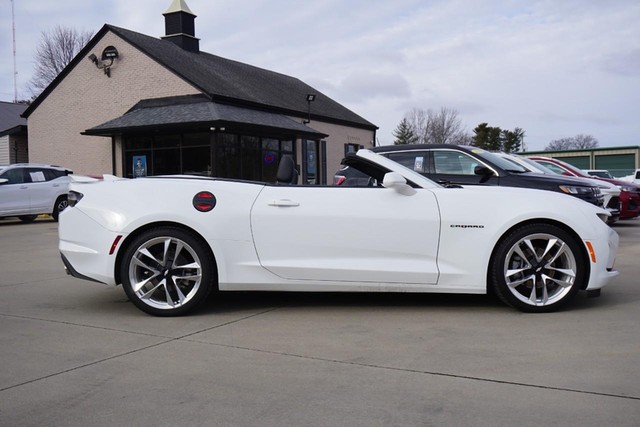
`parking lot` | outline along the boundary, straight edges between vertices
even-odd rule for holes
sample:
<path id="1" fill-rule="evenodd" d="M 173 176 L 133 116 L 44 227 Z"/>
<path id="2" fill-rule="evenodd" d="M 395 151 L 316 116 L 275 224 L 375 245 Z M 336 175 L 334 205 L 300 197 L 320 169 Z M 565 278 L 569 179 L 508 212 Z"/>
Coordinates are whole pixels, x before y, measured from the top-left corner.
<path id="1" fill-rule="evenodd" d="M 564 311 L 548 314 L 524 314 L 504 306 L 489 296 L 389 294 L 286 294 L 240 293 L 215 295 L 204 310 L 183 318 L 155 318 L 144 314 L 127 301 L 123 290 L 67 277 L 57 251 L 57 222 L 41 218 L 32 224 L 0 219 L 0 426 L 172 425 L 259 426 L 527 426 L 531 425 L 640 426 L 640 220 L 624 221 L 614 227 L 622 238 L 616 266 L 621 274 L 596 298 L 579 297 Z"/>

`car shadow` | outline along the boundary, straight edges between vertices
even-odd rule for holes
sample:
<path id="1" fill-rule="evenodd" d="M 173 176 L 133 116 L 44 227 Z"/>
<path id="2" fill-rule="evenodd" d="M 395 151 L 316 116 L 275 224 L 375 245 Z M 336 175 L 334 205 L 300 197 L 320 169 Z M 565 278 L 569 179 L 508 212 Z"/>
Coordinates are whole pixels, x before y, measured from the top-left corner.
<path id="1" fill-rule="evenodd" d="M 55 223 L 55 221 L 52 217 L 48 216 L 44 216 L 38 218 L 32 222 L 26 223 L 17 218 L 12 217 L 4 218 L 0 218 L 0 227 L 23 226 L 32 224 L 45 223 Z"/>
<path id="2" fill-rule="evenodd" d="M 480 308 L 508 308 L 491 296 L 485 295 L 435 294 L 403 293 L 374 293 L 342 292 L 255 292 L 214 292 L 205 304 L 197 310 L 197 314 L 204 315 L 250 309 L 284 308 L 291 307 L 324 308 L 349 307 L 366 308 L 395 307 L 448 308 L 475 309 Z"/>

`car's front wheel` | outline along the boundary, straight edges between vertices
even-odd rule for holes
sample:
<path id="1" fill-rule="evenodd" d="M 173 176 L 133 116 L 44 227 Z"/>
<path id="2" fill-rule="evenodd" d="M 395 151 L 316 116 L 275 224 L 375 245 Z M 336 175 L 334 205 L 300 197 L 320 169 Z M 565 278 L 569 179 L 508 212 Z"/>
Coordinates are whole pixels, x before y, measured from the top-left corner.
<path id="1" fill-rule="evenodd" d="M 495 251 L 490 271 L 493 290 L 502 301 L 525 312 L 547 312 L 556 310 L 571 300 L 582 286 L 588 275 L 588 264 L 579 240 L 560 228 L 549 224 L 528 224 L 512 230 L 499 244 Z"/>
<path id="2" fill-rule="evenodd" d="M 158 316 L 176 316 L 183 315 L 191 311 L 204 301 L 214 287 L 215 275 L 214 261 L 210 251 L 202 240 L 188 231 L 173 227 L 158 227 L 147 231 L 138 236 L 130 243 L 125 251 L 120 268 L 120 272 L 125 292 L 130 299 L 138 308 L 147 313 Z"/>

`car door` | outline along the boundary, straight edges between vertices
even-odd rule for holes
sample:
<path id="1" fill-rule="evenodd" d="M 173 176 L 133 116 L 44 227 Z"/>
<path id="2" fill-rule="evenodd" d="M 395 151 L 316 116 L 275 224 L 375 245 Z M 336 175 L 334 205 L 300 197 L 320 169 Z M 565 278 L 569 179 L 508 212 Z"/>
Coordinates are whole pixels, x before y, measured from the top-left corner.
<path id="1" fill-rule="evenodd" d="M 32 167 L 26 168 L 27 174 L 26 179 L 31 181 L 28 185 L 30 188 L 30 195 L 31 211 L 34 213 L 49 213 L 53 211 L 53 205 L 58 194 L 66 183 L 62 183 L 58 180 L 53 180 L 54 176 L 49 169 Z"/>
<path id="2" fill-rule="evenodd" d="M 440 229 L 440 218 L 436 198 L 429 189 L 419 189 L 412 195 L 404 195 L 394 190 L 381 187 L 368 187 L 266 186 L 255 202 L 251 214 L 251 224 L 255 246 L 261 265 L 278 276 L 288 279 L 344 282 L 372 286 L 378 283 L 436 284 L 438 279 L 437 257 Z"/>
<path id="3" fill-rule="evenodd" d="M 19 215 L 28 214 L 30 209 L 29 194 L 29 188 L 25 181 L 23 168 L 12 168 L 4 172 L 0 177 L 9 181 L 0 185 L 0 215 Z"/>

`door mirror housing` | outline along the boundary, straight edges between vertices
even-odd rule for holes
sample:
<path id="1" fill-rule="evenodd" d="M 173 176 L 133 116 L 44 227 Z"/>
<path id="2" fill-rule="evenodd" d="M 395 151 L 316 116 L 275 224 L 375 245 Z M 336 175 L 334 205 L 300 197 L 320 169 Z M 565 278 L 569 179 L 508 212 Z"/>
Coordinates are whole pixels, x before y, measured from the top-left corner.
<path id="1" fill-rule="evenodd" d="M 382 185 L 383 187 L 392 189 L 402 194 L 407 196 L 412 195 L 416 193 L 415 189 L 408 185 L 406 180 L 400 173 L 396 172 L 389 172 L 384 175 Z"/>
<path id="2" fill-rule="evenodd" d="M 494 173 L 491 169 L 487 167 L 482 165 L 479 165 L 474 168 L 474 173 L 475 175 L 479 175 L 485 177 L 489 177 L 494 175 Z"/>
<path id="3" fill-rule="evenodd" d="M 0 178 L 0 185 L 4 184 L 8 182 L 8 179 L 4 178 Z"/>

